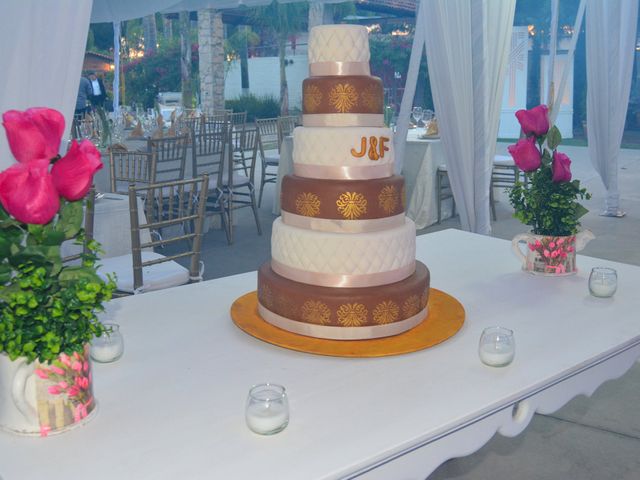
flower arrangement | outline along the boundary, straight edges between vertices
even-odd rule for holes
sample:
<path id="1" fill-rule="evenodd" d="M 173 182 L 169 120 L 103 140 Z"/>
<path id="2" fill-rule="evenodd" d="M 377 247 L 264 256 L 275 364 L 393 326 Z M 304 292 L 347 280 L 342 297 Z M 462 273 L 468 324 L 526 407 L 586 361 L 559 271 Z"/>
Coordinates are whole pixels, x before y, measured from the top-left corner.
<path id="1" fill-rule="evenodd" d="M 532 232 L 539 235 L 562 236 L 575 235 L 580 225 L 579 218 L 588 212 L 577 200 L 591 197 L 585 188 L 581 188 L 579 180 L 572 178 L 570 167 L 571 161 L 567 155 L 556 150 L 562 139 L 559 129 L 554 126 L 550 128 L 547 105 L 540 105 L 530 110 L 519 110 L 515 114 L 526 136 L 515 144 L 508 147 L 508 151 L 512 156 L 517 167 L 525 173 L 526 182 L 517 181 L 509 193 L 510 204 L 516 209 L 514 216 L 523 223 L 532 227 Z"/>
<path id="2" fill-rule="evenodd" d="M 61 256 L 61 243 L 74 238 L 77 244 L 83 242 L 83 200 L 90 189 L 94 175 L 102 166 L 99 152 L 88 139 L 78 143 L 74 140 L 65 156 L 61 158 L 58 153 L 65 126 L 64 117 L 58 111 L 45 108 L 32 108 L 23 112 L 14 110 L 5 112 L 2 117 L 10 149 L 17 163 L 0 173 L 0 352 L 5 352 L 11 360 L 21 357 L 46 363 L 78 355 L 86 355 L 85 346 L 94 337 L 102 334 L 103 329 L 96 315 L 110 298 L 115 285 L 101 280 L 95 272 L 96 254 L 100 246 L 94 241 L 88 242 L 89 253 L 84 254 L 80 265 L 64 265 Z"/>

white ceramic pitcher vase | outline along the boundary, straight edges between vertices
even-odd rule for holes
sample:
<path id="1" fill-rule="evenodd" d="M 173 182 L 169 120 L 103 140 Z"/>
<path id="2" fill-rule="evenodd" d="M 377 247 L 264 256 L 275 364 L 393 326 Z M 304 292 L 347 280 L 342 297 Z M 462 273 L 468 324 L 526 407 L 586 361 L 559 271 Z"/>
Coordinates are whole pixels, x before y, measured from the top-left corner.
<path id="1" fill-rule="evenodd" d="M 96 404 L 92 390 L 92 375 L 88 345 L 82 354 L 75 353 L 71 355 L 61 354 L 59 358 L 50 363 L 28 362 L 23 356 L 13 361 L 4 353 L 0 354 L 0 428 L 17 434 L 46 436 L 50 434 L 62 433 L 88 421 L 96 411 Z"/>
<path id="2" fill-rule="evenodd" d="M 582 250 L 591 239 L 595 238 L 592 232 L 588 230 L 584 230 L 575 235 L 565 236 L 558 236 L 538 235 L 530 233 L 518 234 L 512 239 L 512 247 L 513 251 L 522 263 L 523 270 L 535 274 L 552 276 L 571 275 L 576 273 L 576 252 Z M 522 252 L 521 243 L 526 243 L 526 251 Z"/>

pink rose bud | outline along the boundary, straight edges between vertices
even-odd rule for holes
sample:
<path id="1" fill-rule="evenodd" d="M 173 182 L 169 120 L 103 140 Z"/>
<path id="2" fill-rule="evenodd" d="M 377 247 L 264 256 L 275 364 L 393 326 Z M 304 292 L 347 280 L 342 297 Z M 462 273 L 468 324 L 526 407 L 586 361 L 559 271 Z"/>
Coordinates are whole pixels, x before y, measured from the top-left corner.
<path id="1" fill-rule="evenodd" d="M 77 361 L 73 361 L 71 367 L 74 371 L 80 372 L 82 369 L 82 363 Z"/>
<path id="2" fill-rule="evenodd" d="M 47 390 L 48 390 L 49 393 L 53 395 L 57 395 L 60 394 L 60 391 L 58 386 L 54 385 L 53 386 L 49 386 Z"/>
<path id="3" fill-rule="evenodd" d="M 20 222 L 43 225 L 49 223 L 55 216 L 60 206 L 58 194 L 55 189 L 52 179 L 48 171 L 49 160 L 38 160 L 27 163 L 17 163 L 0 173 L 0 201 L 5 210 Z"/>
<path id="4" fill-rule="evenodd" d="M 556 151 L 553 153 L 552 172 L 552 180 L 556 183 L 567 182 L 571 180 L 571 174 L 570 167 L 571 161 L 567 155 Z"/>
<path id="5" fill-rule="evenodd" d="M 70 201 L 75 201 L 84 197 L 89 190 L 93 181 L 94 174 L 103 167 L 100 153 L 89 140 L 84 140 L 79 144 L 74 140 L 68 153 L 54 164 L 51 173 L 55 187 L 61 196 Z"/>
<path id="6" fill-rule="evenodd" d="M 64 381 L 61 381 L 57 384 L 60 389 L 64 389 L 63 390 L 68 388 L 68 383 Z"/>
<path id="7" fill-rule="evenodd" d="M 51 367 L 51 371 L 59 375 L 64 375 L 65 373 L 65 371 L 61 368 L 54 365 L 52 366 Z"/>
<path id="8" fill-rule="evenodd" d="M 541 156 L 540 152 L 536 146 L 534 137 L 529 137 L 520 140 L 514 145 L 509 145 L 508 150 L 518 168 L 526 172 L 534 171 L 540 167 L 541 163 Z"/>
<path id="9" fill-rule="evenodd" d="M 71 365 L 70 361 L 70 357 L 65 353 L 61 353 L 59 357 L 60 360 L 64 365 L 69 366 Z"/>
<path id="10" fill-rule="evenodd" d="M 32 108 L 23 112 L 15 110 L 9 110 L 3 114 L 2 119 L 10 149 L 16 159 L 22 163 L 29 163 L 33 161 L 43 160 L 48 162 L 58 155 L 61 141 L 65 128 L 64 116 L 56 110 L 45 108 Z"/>
<path id="11" fill-rule="evenodd" d="M 545 257 L 549 257 L 550 256 L 550 252 L 546 249 L 544 249 L 543 254 Z"/>
<path id="12" fill-rule="evenodd" d="M 42 369 L 35 369 L 35 373 L 39 378 L 43 379 L 47 379 L 49 378 L 47 372 Z"/>
<path id="13" fill-rule="evenodd" d="M 549 246 L 551 249 L 555 248 L 556 244 L 555 242 L 551 242 L 550 241 Z"/>
<path id="14" fill-rule="evenodd" d="M 79 387 L 74 385 L 75 386 L 71 386 L 67 391 L 67 395 L 70 397 L 74 397 L 77 396 L 80 391 Z"/>
<path id="15" fill-rule="evenodd" d="M 558 238 L 557 243 L 558 245 L 562 245 L 564 243 L 564 239 L 562 238 Z"/>
<path id="16" fill-rule="evenodd" d="M 530 251 L 535 251 L 536 249 L 536 245 L 534 244 L 528 244 L 528 249 L 529 247 Z"/>
<path id="17" fill-rule="evenodd" d="M 546 105 L 540 105 L 529 110 L 518 110 L 515 114 L 520 124 L 523 131 L 526 135 L 530 135 L 541 136 L 546 134 L 550 128 L 548 116 L 548 109 Z"/>

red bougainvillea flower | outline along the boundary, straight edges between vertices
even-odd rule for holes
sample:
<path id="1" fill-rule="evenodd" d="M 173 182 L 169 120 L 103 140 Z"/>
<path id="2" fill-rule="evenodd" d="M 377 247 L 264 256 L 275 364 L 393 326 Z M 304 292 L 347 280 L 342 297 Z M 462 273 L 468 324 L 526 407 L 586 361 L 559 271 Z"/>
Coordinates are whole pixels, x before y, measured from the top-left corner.
<path id="1" fill-rule="evenodd" d="M 100 153 L 94 145 L 88 140 L 83 140 L 79 145 L 74 139 L 67 154 L 61 159 L 55 162 L 51 171 L 55 188 L 61 196 L 70 201 L 75 201 L 84 197 L 90 189 L 93 177 L 96 172 L 103 167 Z"/>
<path id="2" fill-rule="evenodd" d="M 540 167 L 541 163 L 541 156 L 540 152 L 536 146 L 534 137 L 529 137 L 520 140 L 514 145 L 509 145 L 508 150 L 518 168 L 526 172 L 534 171 Z"/>
<path id="3" fill-rule="evenodd" d="M 520 124 L 522 129 L 526 135 L 530 135 L 541 136 L 546 134 L 550 128 L 548 116 L 548 109 L 546 105 L 540 105 L 529 110 L 518 110 L 515 114 Z"/>
<path id="4" fill-rule="evenodd" d="M 65 123 L 63 115 L 56 110 L 45 108 L 32 108 L 23 112 L 15 110 L 10 110 L 4 113 L 2 117 L 10 149 L 17 160 L 22 163 L 41 160 L 50 160 L 58 155 L 61 139 L 64 133 Z"/>
<path id="5" fill-rule="evenodd" d="M 48 171 L 49 160 L 43 160 L 31 161 L 27 164 L 23 163 L 16 164 L 0 173 L 0 200 L 5 210 L 15 217 L 19 222 L 37 224 L 47 224 L 56 214 L 60 205 L 59 196 L 53 184 L 52 178 Z"/>
<path id="6" fill-rule="evenodd" d="M 552 172 L 552 180 L 556 183 L 569 182 L 572 177 L 571 173 L 570 168 L 571 161 L 567 155 L 556 151 L 553 153 Z"/>

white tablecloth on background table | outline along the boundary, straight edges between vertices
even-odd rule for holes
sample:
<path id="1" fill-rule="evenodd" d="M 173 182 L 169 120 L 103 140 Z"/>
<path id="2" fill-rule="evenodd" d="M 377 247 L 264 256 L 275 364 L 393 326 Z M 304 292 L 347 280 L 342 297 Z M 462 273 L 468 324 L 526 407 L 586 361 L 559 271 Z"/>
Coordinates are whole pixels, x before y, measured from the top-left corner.
<path id="1" fill-rule="evenodd" d="M 424 129 L 413 129 L 408 132 L 402 173 L 405 180 L 405 187 L 407 194 L 407 215 L 415 221 L 418 230 L 437 222 L 437 190 L 436 173 L 438 166 L 446 163 L 439 138 L 421 139 L 420 135 L 424 134 Z M 444 202 L 442 206 L 442 219 L 451 215 L 451 202 Z"/>
<path id="2" fill-rule="evenodd" d="M 277 176 L 275 187 L 272 213 L 275 215 L 280 215 L 280 195 L 282 179 L 285 175 L 293 173 L 293 162 L 292 158 L 293 146 L 293 136 L 285 136 L 280 148 L 280 160 L 279 160 Z"/>
<path id="3" fill-rule="evenodd" d="M 131 253 L 131 238 L 129 204 L 128 196 L 108 193 L 95 202 L 94 225 L 94 239 L 101 243 L 103 253 L 98 254 L 102 259 Z M 70 242 L 65 242 L 62 247 L 62 255 L 65 256 L 80 252 L 80 247 Z M 146 223 L 143 200 L 138 199 L 138 215 L 140 223 Z M 145 243 L 151 240 L 148 229 L 143 229 L 141 233 L 141 241 Z"/>

